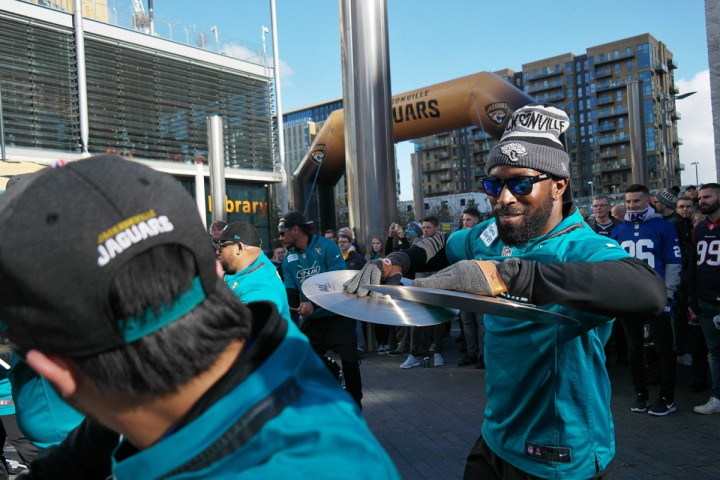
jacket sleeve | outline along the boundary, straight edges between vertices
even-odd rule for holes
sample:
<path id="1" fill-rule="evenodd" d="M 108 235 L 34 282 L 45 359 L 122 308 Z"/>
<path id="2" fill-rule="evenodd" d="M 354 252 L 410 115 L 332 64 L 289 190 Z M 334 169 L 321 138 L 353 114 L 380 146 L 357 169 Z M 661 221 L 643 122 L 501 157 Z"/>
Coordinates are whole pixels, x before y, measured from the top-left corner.
<path id="1" fill-rule="evenodd" d="M 532 303 L 539 305 L 555 303 L 574 309 L 613 317 L 639 313 L 661 313 L 667 301 L 664 281 L 654 270 L 641 260 L 634 258 L 577 263 L 553 263 L 543 264 L 533 261 L 523 260 L 519 261 L 519 272 L 512 277 L 507 289 L 510 295 L 528 299 Z"/>
<path id="2" fill-rule="evenodd" d="M 86 418 L 83 422 L 70 432 L 66 438 L 59 444 L 43 450 L 29 465 L 29 471 L 23 473 L 18 479 L 29 480 L 40 480 L 64 478 L 78 480 L 92 480 L 110 478 L 111 474 L 111 455 L 119 440 L 119 434 Z"/>

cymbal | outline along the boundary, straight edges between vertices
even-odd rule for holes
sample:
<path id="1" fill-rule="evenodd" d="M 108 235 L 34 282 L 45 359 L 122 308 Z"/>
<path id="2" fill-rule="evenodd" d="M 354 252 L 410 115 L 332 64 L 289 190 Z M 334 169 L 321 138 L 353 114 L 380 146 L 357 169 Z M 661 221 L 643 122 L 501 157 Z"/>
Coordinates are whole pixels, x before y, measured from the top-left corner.
<path id="1" fill-rule="evenodd" d="M 534 322 L 538 323 L 568 325 L 580 325 L 579 321 L 571 317 L 539 308 L 534 305 L 509 300 L 501 298 L 486 296 L 464 292 L 399 285 L 363 285 L 366 289 L 391 296 L 392 298 L 444 307 L 456 308 L 462 311 L 474 312 Z"/>
<path id="2" fill-rule="evenodd" d="M 354 270 L 344 270 L 321 273 L 313 276 L 305 280 L 302 285 L 302 291 L 307 298 L 314 303 L 334 313 L 355 319 L 371 323 L 399 326 L 427 326 L 445 322 L 456 318 L 458 311 L 453 308 L 441 307 L 381 296 L 367 296 L 361 298 L 344 291 L 343 284 L 360 271 Z M 405 283 L 410 283 L 408 279 L 403 279 Z"/>

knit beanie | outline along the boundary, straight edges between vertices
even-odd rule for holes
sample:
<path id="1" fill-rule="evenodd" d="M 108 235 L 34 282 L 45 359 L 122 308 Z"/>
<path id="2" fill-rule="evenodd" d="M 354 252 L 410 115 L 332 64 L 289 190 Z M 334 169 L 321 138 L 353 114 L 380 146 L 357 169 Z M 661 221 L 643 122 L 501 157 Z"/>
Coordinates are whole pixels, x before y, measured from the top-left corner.
<path id="1" fill-rule="evenodd" d="M 569 119 L 565 112 L 553 106 L 532 104 L 524 106 L 513 113 L 499 143 L 492 148 L 488 156 L 485 170 L 488 175 L 492 168 L 498 165 L 505 165 L 528 168 L 543 172 L 555 177 L 565 178 L 569 177 L 569 157 L 560 140 L 560 135 L 569 128 Z"/>

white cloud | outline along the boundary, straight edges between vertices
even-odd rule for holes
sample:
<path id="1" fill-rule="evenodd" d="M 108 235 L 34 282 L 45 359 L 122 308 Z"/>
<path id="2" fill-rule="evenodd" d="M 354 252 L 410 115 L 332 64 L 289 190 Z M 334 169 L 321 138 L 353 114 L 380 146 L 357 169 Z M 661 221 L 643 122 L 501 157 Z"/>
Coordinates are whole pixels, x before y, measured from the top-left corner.
<path id="1" fill-rule="evenodd" d="M 245 46 L 234 43 L 231 42 L 223 45 L 221 49 L 222 53 L 230 57 L 262 65 L 263 61 L 263 51 L 255 51 Z M 285 62 L 281 58 L 280 63 L 281 86 L 286 86 L 292 83 L 290 78 L 293 74 L 292 68 Z M 268 63 L 271 67 L 273 63 L 272 53 L 269 50 L 268 55 Z"/>
<path id="2" fill-rule="evenodd" d="M 691 80 L 677 79 L 675 83 L 681 94 L 694 91 L 698 93 L 684 99 L 676 101 L 676 107 L 682 117 L 678 122 L 678 134 L 683 140 L 683 144 L 680 148 L 680 161 L 684 164 L 686 169 L 682 174 L 681 180 L 683 185 L 696 183 L 694 162 L 699 162 L 697 168 L 699 183 L 717 182 L 715 161 L 713 123 L 711 104 L 709 69 L 697 73 Z"/>

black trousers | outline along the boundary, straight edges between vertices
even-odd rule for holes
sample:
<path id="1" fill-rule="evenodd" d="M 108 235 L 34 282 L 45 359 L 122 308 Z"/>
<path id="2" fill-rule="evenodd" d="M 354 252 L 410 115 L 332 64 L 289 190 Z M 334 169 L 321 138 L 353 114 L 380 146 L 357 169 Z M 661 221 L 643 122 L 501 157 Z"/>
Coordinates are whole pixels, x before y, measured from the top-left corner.
<path id="1" fill-rule="evenodd" d="M 659 357 L 660 377 L 660 389 L 659 396 L 664 397 L 671 401 L 674 399 L 674 395 L 676 376 L 676 356 L 673 346 L 672 318 L 668 316 L 649 316 L 647 317 L 626 318 L 620 319 L 626 335 L 628 354 L 628 360 L 633 384 L 637 394 L 645 394 L 647 399 L 648 392 L 645 371 L 645 362 L 643 354 L 644 334 L 644 324 L 649 323 L 651 340 L 654 344 L 654 349 Z"/>
<path id="2" fill-rule="evenodd" d="M 467 459 L 463 477 L 464 480 L 539 480 L 539 478 L 529 474 L 519 469 L 504 461 L 491 450 L 485 442 L 482 436 L 480 436 L 471 451 Z M 612 461 L 609 466 L 592 477 L 592 480 L 609 480 L 612 467 Z"/>
<path id="3" fill-rule="evenodd" d="M 328 350 L 334 350 L 342 360 L 342 366 L 346 389 L 361 408 L 362 386 L 356 342 L 356 336 L 354 328 L 355 320 L 337 315 L 326 317 L 312 318 L 304 322 L 301 327 L 301 331 L 307 336 L 314 351 L 323 357 Z"/>

